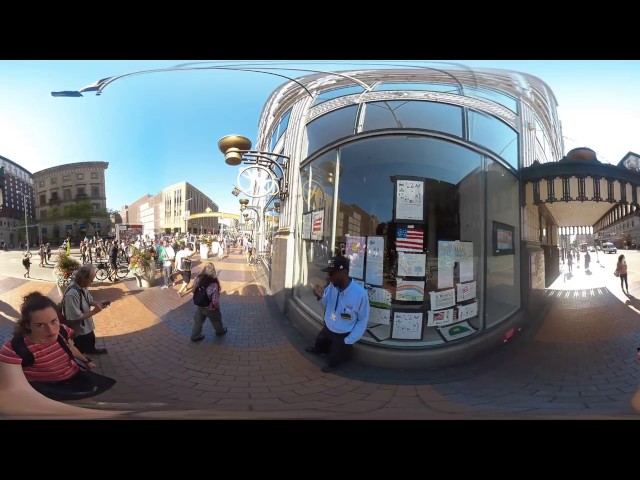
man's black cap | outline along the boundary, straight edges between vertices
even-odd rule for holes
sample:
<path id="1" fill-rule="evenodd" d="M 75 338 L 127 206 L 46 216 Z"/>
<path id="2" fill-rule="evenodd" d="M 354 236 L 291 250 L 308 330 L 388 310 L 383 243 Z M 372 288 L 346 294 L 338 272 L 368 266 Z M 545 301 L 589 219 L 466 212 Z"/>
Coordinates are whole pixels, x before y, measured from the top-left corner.
<path id="1" fill-rule="evenodd" d="M 329 260 L 327 268 L 322 269 L 323 272 L 332 273 L 337 271 L 344 270 L 349 271 L 349 258 L 342 256 L 336 256 Z"/>

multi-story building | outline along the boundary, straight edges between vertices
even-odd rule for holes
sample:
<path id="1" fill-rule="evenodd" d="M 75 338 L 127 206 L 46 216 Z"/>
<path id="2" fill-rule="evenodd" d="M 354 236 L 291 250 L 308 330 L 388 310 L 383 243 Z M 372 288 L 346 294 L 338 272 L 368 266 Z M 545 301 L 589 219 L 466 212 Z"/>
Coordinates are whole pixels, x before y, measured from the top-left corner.
<path id="1" fill-rule="evenodd" d="M 141 224 L 146 235 L 189 231 L 195 233 L 216 232 L 219 225 L 218 218 L 212 217 L 187 220 L 184 214 L 204 213 L 208 207 L 213 212 L 219 212 L 219 206 L 210 198 L 188 182 L 184 181 L 169 186 L 153 197 L 147 194 L 129 205 L 123 206 L 121 210 L 122 221 L 126 224 Z"/>
<path id="2" fill-rule="evenodd" d="M 13 248 L 17 247 L 19 242 L 25 242 L 25 209 L 27 214 L 27 225 L 31 224 L 35 218 L 33 181 L 31 173 L 19 165 L 5 157 L 0 156 L 0 167 L 4 167 L 5 182 L 3 202 L 0 206 L 0 241 Z M 27 227 L 29 235 L 29 243 L 33 246 L 38 240 L 36 229 L 32 227 Z"/>
<path id="3" fill-rule="evenodd" d="M 36 217 L 42 241 L 50 241 L 57 242 L 69 233 L 75 238 L 79 238 L 96 233 L 100 235 L 107 235 L 111 233 L 111 223 L 106 211 L 105 171 L 108 167 L 108 162 L 82 162 L 62 165 L 42 170 L 33 174 L 33 183 L 35 191 Z M 84 220 L 65 217 L 65 208 L 83 201 L 89 202 L 95 213 L 90 219 L 90 224 L 85 224 Z"/>
<path id="4" fill-rule="evenodd" d="M 127 224 L 141 224 L 140 211 L 140 206 L 146 203 L 152 197 L 150 194 L 146 194 L 131 204 L 122 206 L 120 212 L 122 223 Z"/>

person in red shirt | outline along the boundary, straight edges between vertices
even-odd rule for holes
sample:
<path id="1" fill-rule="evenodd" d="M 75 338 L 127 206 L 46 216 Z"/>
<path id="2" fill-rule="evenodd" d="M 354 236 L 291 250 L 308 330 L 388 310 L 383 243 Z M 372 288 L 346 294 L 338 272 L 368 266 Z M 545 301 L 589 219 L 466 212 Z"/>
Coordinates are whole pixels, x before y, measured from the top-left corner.
<path id="1" fill-rule="evenodd" d="M 50 298 L 38 292 L 33 292 L 24 297 L 19 320 L 14 328 L 13 339 L 8 340 L 0 349 L 0 362 L 22 365 L 25 377 L 33 388 L 49 398 L 56 400 L 69 400 L 96 395 L 105 391 L 117 382 L 113 379 L 89 371 L 96 366 L 90 358 L 80 352 L 69 339 L 73 338 L 73 329 L 59 323 L 57 306 Z M 21 337 L 24 344 L 33 357 L 33 365 L 24 365 L 26 359 L 13 349 L 16 337 Z M 83 363 L 87 370 L 81 370 L 75 359 Z M 60 328 L 64 328 L 67 335 L 60 335 Z M 63 345 L 68 346 L 68 353 Z"/>

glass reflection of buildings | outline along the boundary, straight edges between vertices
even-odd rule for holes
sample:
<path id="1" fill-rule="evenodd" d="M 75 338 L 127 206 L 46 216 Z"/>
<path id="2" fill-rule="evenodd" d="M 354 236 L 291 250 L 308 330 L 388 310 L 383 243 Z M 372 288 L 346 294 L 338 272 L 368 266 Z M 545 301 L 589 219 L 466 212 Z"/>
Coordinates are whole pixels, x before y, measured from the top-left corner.
<path id="1" fill-rule="evenodd" d="M 540 218 L 537 205 L 522 205 L 518 171 L 537 160 L 542 163 L 560 159 L 563 147 L 555 97 L 547 85 L 535 76 L 502 70 L 426 69 L 373 70 L 312 75 L 298 79 L 313 94 L 313 98 L 295 83 L 285 83 L 268 99 L 261 118 L 258 146 L 291 155 L 290 196 L 284 201 L 273 245 L 271 288 L 280 307 L 310 340 L 322 324 L 323 314 L 308 285 L 324 282 L 326 259 L 342 251 L 348 237 L 384 236 L 384 270 L 381 288 L 392 293 L 389 325 L 372 324 L 356 349 L 358 357 L 367 363 L 392 366 L 425 366 L 459 361 L 469 352 L 492 347 L 504 332 L 516 325 L 534 295 L 530 257 L 542 250 L 539 240 Z M 424 232 L 421 253 L 426 255 L 425 276 L 408 280 L 425 288 L 423 301 L 398 300 L 397 253 L 394 246 L 399 229 L 414 223 Z M 420 178 L 424 183 L 423 219 L 413 222 L 394 219 L 396 178 Z M 432 294 L 450 290 L 447 270 L 452 269 L 453 286 L 474 284 L 476 293 L 473 299 L 438 308 Z M 493 223 L 512 226 L 516 245 L 510 254 L 494 254 Z M 430 315 L 450 309 L 459 316 L 472 303 L 478 314 L 437 326 L 427 324 Z M 403 338 L 398 312 L 421 315 L 420 331 Z M 456 256 L 449 265 L 442 249 L 466 244 L 464 267 Z M 306 232 L 314 212 L 322 212 L 322 227 L 311 239 Z"/>

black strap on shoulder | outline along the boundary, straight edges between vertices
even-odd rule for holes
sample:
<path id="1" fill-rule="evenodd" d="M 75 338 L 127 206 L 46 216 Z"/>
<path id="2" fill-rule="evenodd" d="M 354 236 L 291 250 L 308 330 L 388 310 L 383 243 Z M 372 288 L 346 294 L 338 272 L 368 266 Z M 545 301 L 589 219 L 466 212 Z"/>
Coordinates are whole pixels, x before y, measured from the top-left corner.
<path id="1" fill-rule="evenodd" d="M 35 359 L 32 353 L 27 347 L 23 335 L 12 337 L 11 344 L 12 348 L 16 354 L 22 358 L 22 367 L 30 367 L 34 365 Z M 67 343 L 68 333 L 64 327 L 65 326 L 60 326 L 60 330 L 57 339 L 58 342 L 72 360 L 76 360 Z"/>

